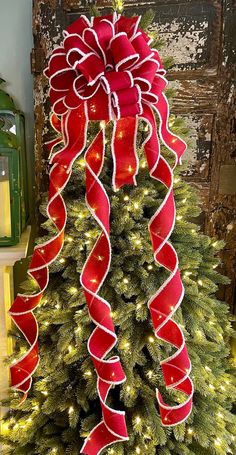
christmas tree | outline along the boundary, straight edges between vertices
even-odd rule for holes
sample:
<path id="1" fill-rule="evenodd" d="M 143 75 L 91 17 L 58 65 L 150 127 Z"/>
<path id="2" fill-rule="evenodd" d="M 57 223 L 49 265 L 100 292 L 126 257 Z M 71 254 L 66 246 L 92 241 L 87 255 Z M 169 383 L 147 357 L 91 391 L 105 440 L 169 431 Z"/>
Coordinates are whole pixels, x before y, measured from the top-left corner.
<path id="1" fill-rule="evenodd" d="M 217 270 L 220 261 L 216 254 L 223 246 L 221 242 L 203 235 L 194 220 L 200 212 L 196 191 L 181 178 L 180 170 L 176 171 L 174 185 L 177 214 L 176 223 L 171 240 L 178 254 L 185 291 L 185 297 L 174 317 L 184 332 L 192 364 L 192 376 L 195 387 L 193 412 L 186 422 L 171 428 L 162 426 L 156 401 L 155 388 L 159 388 L 168 401 L 180 398 L 172 394 L 167 394 L 162 376 L 160 361 L 169 356 L 172 351 L 167 343 L 158 341 L 154 336 L 147 303 L 169 274 L 154 262 L 148 230 L 148 222 L 165 197 L 166 191 L 163 185 L 151 179 L 143 153 L 142 144 L 147 134 L 145 122 L 139 121 L 137 144 L 140 161 L 140 170 L 137 179 L 138 187 L 126 186 L 116 192 L 111 189 L 112 163 L 110 146 L 112 130 L 110 123 L 105 127 L 106 139 L 106 156 L 101 179 L 111 202 L 111 234 L 112 260 L 109 272 L 99 294 L 111 304 L 118 342 L 113 351 L 119 355 L 128 380 L 110 392 L 109 399 L 112 408 L 125 410 L 129 436 L 129 440 L 104 450 L 104 454 L 127 455 L 139 454 L 184 455 L 198 454 L 202 455 L 236 453 L 236 420 L 231 411 L 236 394 L 229 354 L 229 339 L 232 333 L 227 305 L 214 297 L 218 284 L 228 282 Z M 84 159 L 79 158 L 74 165 L 71 179 L 63 193 L 68 213 L 65 242 L 62 253 L 50 267 L 50 283 L 40 306 L 35 312 L 39 323 L 40 365 L 34 376 L 33 386 L 26 401 L 19 408 L 19 394 L 11 392 L 10 397 L 10 411 L 4 420 L 1 440 L 4 444 L 3 454 L 43 454 L 74 455 L 79 454 L 85 438 L 101 419 L 101 410 L 96 387 L 97 376 L 87 349 L 87 341 L 94 327 L 89 317 L 79 278 L 86 259 L 101 231 L 84 201 L 85 190 Z M 172 131 L 187 140 L 188 133 L 181 119 L 171 116 L 170 121 Z M 12 334 L 16 341 L 14 357 L 20 357 L 28 348 L 27 342 L 16 330 Z M 37 241 L 41 243 L 55 234 L 55 228 L 49 220 L 42 223 L 47 235 Z M 100 128 L 99 122 L 90 122 L 88 138 L 89 144 Z M 172 156 L 166 148 L 162 146 L 162 154 L 171 162 Z M 25 286 L 26 291 L 33 288 L 34 282 L 29 281 Z M 47 203 L 40 207 L 44 216 Z"/>

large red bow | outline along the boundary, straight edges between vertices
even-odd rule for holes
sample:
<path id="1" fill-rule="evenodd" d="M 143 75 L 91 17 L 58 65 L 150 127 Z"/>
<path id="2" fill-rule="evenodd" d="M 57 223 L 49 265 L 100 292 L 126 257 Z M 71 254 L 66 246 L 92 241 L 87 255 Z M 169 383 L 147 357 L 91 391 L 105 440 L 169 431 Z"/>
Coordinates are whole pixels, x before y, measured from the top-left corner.
<path id="1" fill-rule="evenodd" d="M 150 38 L 138 28 L 139 18 L 135 17 L 130 19 L 121 17 L 117 20 L 106 17 L 93 18 L 91 27 L 87 18 L 82 16 L 68 28 L 62 45 L 54 50 L 45 73 L 50 78 L 50 97 L 53 111 L 59 115 L 66 113 L 70 109 L 76 109 L 84 102 L 89 100 L 89 119 L 111 119 L 139 115 L 143 113 L 142 101 L 156 103 L 158 99 L 159 85 L 158 74 L 165 74 L 157 51 L 149 47 Z M 104 106 L 104 112 L 96 111 L 96 105 Z"/>
<path id="2" fill-rule="evenodd" d="M 171 407 L 164 402 L 158 390 L 157 395 L 163 425 L 173 426 L 187 419 L 192 408 L 193 385 L 189 376 L 191 367 L 182 330 L 172 317 L 182 300 L 184 293 L 176 251 L 169 241 L 175 223 L 175 208 L 173 190 L 173 171 L 187 146 L 180 138 L 171 133 L 168 128 L 169 109 L 167 100 L 163 92 L 167 83 L 158 53 L 155 49 L 151 49 L 149 37 L 139 28 L 139 17 L 126 18 L 115 14 L 113 16 L 95 17 L 90 20 L 82 16 L 66 29 L 63 44 L 54 50 L 45 73 L 50 82 L 50 96 L 53 112 L 51 119 L 53 128 L 59 133 L 59 137 L 49 143 L 51 153 L 59 142 L 64 142 L 64 147 L 51 155 L 52 169 L 50 175 L 48 214 L 58 230 L 57 236 L 42 245 L 36 246 L 28 273 L 38 282 L 40 293 L 33 295 L 18 295 L 9 312 L 29 342 L 30 348 L 26 355 L 11 367 L 12 386 L 26 395 L 31 385 L 31 377 L 38 363 L 38 330 L 33 310 L 38 304 L 48 283 L 48 266 L 59 254 L 63 245 L 64 232 L 66 220 L 66 210 L 61 194 L 70 177 L 73 161 L 85 150 L 88 120 L 103 120 L 104 127 L 108 121 L 113 120 L 112 153 L 114 165 L 113 186 L 116 190 L 126 184 L 133 184 L 138 170 L 138 160 L 136 152 L 136 136 L 139 117 L 147 123 L 149 131 L 144 148 L 151 177 L 163 183 L 167 189 L 166 197 L 149 224 L 149 229 L 155 260 L 171 273 L 149 302 L 149 306 L 156 337 L 169 343 L 176 348 L 175 353 L 161 362 L 166 388 L 182 391 L 188 396 L 184 403 Z M 102 409 L 103 419 L 92 431 L 82 449 L 82 453 L 97 455 L 108 445 L 128 439 L 124 412 L 111 409 L 106 402 L 111 386 L 125 382 L 125 375 L 118 357 L 106 358 L 117 341 L 109 304 L 97 294 L 107 275 L 111 258 L 109 213 L 110 205 L 106 192 L 99 178 L 103 163 L 105 148 L 105 135 L 103 127 L 85 154 L 86 170 L 86 202 L 92 214 L 99 224 L 102 231 L 82 270 L 81 279 L 90 316 L 96 326 L 88 341 L 88 348 L 98 376 L 97 387 Z M 172 169 L 161 154 L 154 112 L 159 116 L 159 138 L 174 153 L 175 163 Z"/>

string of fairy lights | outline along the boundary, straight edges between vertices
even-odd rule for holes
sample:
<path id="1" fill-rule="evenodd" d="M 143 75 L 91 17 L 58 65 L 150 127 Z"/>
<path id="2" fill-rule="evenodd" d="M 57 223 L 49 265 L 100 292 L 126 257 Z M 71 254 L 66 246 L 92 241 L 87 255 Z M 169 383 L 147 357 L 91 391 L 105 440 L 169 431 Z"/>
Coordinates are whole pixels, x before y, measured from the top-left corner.
<path id="1" fill-rule="evenodd" d="M 30 417 L 23 423 L 18 423 L 12 417 L 9 421 L 2 424 L 2 429 L 3 433 L 9 431 L 21 429 L 27 429 L 32 422 L 32 417 Z M 226 392 L 228 387 L 230 387 L 230 380 L 225 378 L 224 384 L 219 387 L 222 393 Z M 122 345 L 119 347 L 125 351 L 130 352 L 130 342 L 123 340 Z M 189 437 L 195 437 L 195 431 L 193 427 L 190 426 L 186 428 L 186 432 Z M 218 437 L 213 441 L 216 448 L 220 448 L 222 444 L 222 439 Z M 136 425 L 141 425 L 146 421 L 141 417 L 136 415 L 135 422 Z M 84 372 L 84 376 L 87 380 L 93 376 L 93 372 L 89 369 Z M 40 412 L 40 407 L 39 403 L 34 403 L 32 407 L 34 413 Z M 132 394 L 134 390 L 133 386 L 127 384 L 125 388 L 128 394 Z M 215 393 L 216 387 L 210 382 L 208 386 L 210 393 Z M 77 294 L 78 290 L 76 287 L 69 287 L 69 294 Z M 151 380 L 155 374 L 153 370 L 148 370 L 147 377 Z M 68 411 L 68 415 L 71 417 L 75 411 L 73 406 L 69 406 Z M 184 271 L 184 278 L 188 278 L 194 273 L 191 271 Z M 153 336 L 149 335 L 147 339 L 147 343 L 154 343 L 155 339 Z M 212 373 L 212 369 L 206 364 L 204 368 L 209 375 Z M 69 344 L 68 349 L 70 355 L 76 348 Z M 40 392 L 46 399 L 48 395 L 47 389 Z M 72 236 L 68 236 L 66 240 L 72 244 L 74 240 Z M 77 334 L 82 332 L 82 326 L 77 326 L 76 330 Z M 217 415 L 219 419 L 224 419 L 224 415 L 219 411 Z M 141 449 L 138 445 L 135 449 L 137 454 L 141 454 Z M 202 280 L 196 280 L 200 288 L 203 284 Z M 128 277 L 123 279 L 124 284 L 129 284 Z M 203 334 L 201 330 L 197 330 L 197 335 L 201 337 Z M 150 263 L 146 268 L 152 271 L 153 267 Z M 52 454 L 58 452 L 56 447 L 51 450 Z M 109 449 L 109 454 L 115 454 L 114 449 Z M 213 242 L 212 246 L 217 248 L 217 242 Z M 213 325 L 215 322 L 210 320 L 208 324 Z M 49 302 L 46 298 L 43 303 L 44 305 Z M 56 310 L 60 309 L 60 305 L 56 304 Z M 232 434 L 232 442 L 235 442 L 235 438 Z M 43 324 L 48 325 L 49 321 L 45 321 Z M 214 264 L 212 268 L 216 268 L 218 264 Z M 228 453 L 233 453 L 229 447 Z M 142 305 L 138 304 L 138 310 Z M 16 391 L 13 395 L 17 395 Z M 114 311 L 112 315 L 114 317 Z M 219 335 L 223 338 L 221 334 Z M 25 351 L 22 350 L 21 353 Z"/>
<path id="2" fill-rule="evenodd" d="M 32 422 L 32 418 L 30 417 L 23 423 L 16 422 L 12 417 L 8 422 L 2 422 L 2 430 L 3 434 L 8 431 L 28 428 Z M 124 202 L 131 202 L 126 205 L 127 210 L 140 209 L 141 205 L 138 201 L 131 200 L 127 194 L 122 196 Z M 131 343 L 127 340 L 123 340 L 119 348 L 126 352 L 130 352 Z M 142 247 L 142 240 L 133 234 L 130 239 L 135 247 Z M 224 384 L 219 387 L 222 393 L 226 392 L 230 385 L 230 381 L 225 378 Z M 85 233 L 86 239 L 85 244 L 90 245 L 94 237 L 90 231 Z M 142 426 L 145 421 L 140 415 L 135 417 L 135 426 Z M 186 428 L 186 432 L 189 437 L 195 437 L 195 428 L 190 426 Z M 135 387 L 126 383 L 125 388 L 126 392 L 131 396 L 134 391 Z M 187 270 L 183 272 L 184 279 L 189 279 L 195 272 Z M 73 295 L 78 292 L 78 288 L 72 285 L 68 290 L 69 294 Z M 215 448 L 220 448 L 222 444 L 222 439 L 218 437 L 214 441 Z M 84 377 L 89 380 L 93 376 L 93 372 L 88 369 L 84 373 Z M 40 412 L 40 404 L 35 402 L 32 407 L 34 413 Z M 146 374 L 149 380 L 152 380 L 155 375 L 154 371 L 150 369 Z M 215 393 L 216 388 L 212 383 L 208 383 L 209 393 Z M 76 352 L 76 347 L 70 344 L 67 349 L 69 354 Z M 74 406 L 69 406 L 68 411 L 69 417 L 72 417 L 75 411 Z M 72 235 L 66 236 L 66 241 L 71 245 L 75 240 Z M 154 336 L 148 334 L 147 343 L 153 344 L 155 340 Z M 198 329 L 195 335 L 199 338 L 204 336 L 203 330 Z M 196 280 L 199 287 L 204 287 L 204 280 L 200 278 Z M 80 211 L 77 216 L 82 219 L 87 217 L 87 213 Z M 82 328 L 79 324 L 74 331 L 82 336 Z M 80 159 L 78 164 L 82 167 L 86 166 L 85 159 Z M 66 257 L 60 257 L 58 261 L 61 264 L 66 264 Z M 128 285 L 130 281 L 128 277 L 123 277 L 123 284 Z M 209 375 L 213 372 L 207 364 L 204 368 Z M 44 389 L 41 393 L 45 399 L 48 397 L 48 391 Z M 154 269 L 152 264 L 147 264 L 146 269 L 150 272 Z M 143 169 L 147 166 L 145 161 L 141 160 L 140 165 Z M 138 445 L 135 449 L 136 454 L 141 454 L 141 449 Z M 224 415 L 219 411 L 217 415 L 219 419 L 224 419 Z M 115 454 L 115 450 L 112 448 L 107 451 L 110 455 Z M 143 195 L 146 196 L 149 194 L 149 190 L 144 188 Z M 218 242 L 214 241 L 211 246 L 217 249 Z M 52 454 L 57 453 L 58 448 L 54 447 L 51 451 Z M 173 182 L 176 184 L 180 182 L 180 178 L 176 177 Z M 183 216 L 179 214 L 176 218 L 177 221 L 181 221 Z M 60 310 L 61 306 L 58 302 L 55 306 L 56 310 Z M 141 309 L 142 303 L 137 303 L 137 310 Z M 45 305 L 49 302 L 45 298 L 41 305 Z M 19 353 L 24 354 L 27 349 L 21 349 Z M 191 229 L 191 234 L 196 234 L 196 229 Z M 218 266 L 218 262 L 212 266 L 214 270 Z M 42 322 L 47 328 L 49 321 Z M 185 204 L 187 200 L 185 197 L 181 202 Z M 214 326 L 214 321 L 210 320 L 209 324 Z M 218 334 L 219 339 L 223 339 L 222 334 Z M 101 255 L 98 260 L 102 261 L 104 259 Z M 99 126 L 105 128 L 105 122 Z M 232 435 L 232 443 L 236 440 Z M 116 312 L 111 312 L 113 318 Z M 149 426 L 146 431 L 152 431 Z M 227 453 L 233 453 L 229 448 Z M 95 276 L 91 281 L 96 282 Z M 17 358 L 12 361 L 17 363 Z M 17 397 L 17 392 L 13 394 Z M 146 435 L 148 440 L 150 436 Z M 123 5 L 123 1 L 119 2 Z"/>
<path id="3" fill-rule="evenodd" d="M 9 431 L 28 428 L 33 421 L 32 417 L 29 417 L 24 424 L 17 423 L 14 418 L 10 419 L 9 423 L 2 423 L 2 429 L 3 433 Z M 142 427 L 145 420 L 141 416 L 137 415 L 134 420 L 134 426 L 138 427 Z M 186 432 L 189 437 L 194 437 L 195 431 L 193 427 L 190 426 L 186 428 Z M 144 433 L 144 439 L 150 439 L 151 435 L 151 426 L 146 427 L 147 434 Z M 222 439 L 218 437 L 214 440 L 214 444 L 216 447 L 220 447 L 222 443 Z M 72 417 L 75 411 L 74 406 L 69 406 L 68 413 L 69 417 Z M 38 404 L 33 404 L 33 412 L 39 412 L 40 408 Z M 137 454 L 141 454 L 141 449 L 138 445 L 135 449 Z M 220 411 L 217 415 L 221 420 L 225 417 Z M 53 447 L 51 453 L 57 453 L 57 447 Z M 109 449 L 109 454 L 115 454 L 114 449 Z M 48 394 L 45 390 L 41 393 L 46 397 Z M 231 435 L 232 442 L 235 442 L 235 436 Z M 89 371 L 87 376 L 91 376 L 92 373 Z M 130 391 L 130 386 L 126 386 L 127 390 Z M 227 453 L 233 453 L 230 448 Z"/>

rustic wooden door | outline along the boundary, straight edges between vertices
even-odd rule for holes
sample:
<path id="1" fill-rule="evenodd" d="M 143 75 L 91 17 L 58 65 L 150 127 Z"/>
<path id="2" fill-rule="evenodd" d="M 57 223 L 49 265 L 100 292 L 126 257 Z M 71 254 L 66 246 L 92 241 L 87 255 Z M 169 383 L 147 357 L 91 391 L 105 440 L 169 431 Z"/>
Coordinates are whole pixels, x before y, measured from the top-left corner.
<path id="1" fill-rule="evenodd" d="M 152 25 L 164 39 L 166 44 L 162 51 L 163 55 L 172 55 L 176 62 L 168 74 L 168 79 L 176 91 L 172 113 L 185 117 L 192 139 L 192 143 L 185 156 L 188 161 L 188 169 L 185 178 L 200 188 L 203 199 L 203 215 L 201 220 L 204 231 L 226 241 L 226 245 L 223 255 L 223 270 L 232 280 L 231 285 L 223 288 L 220 295 L 227 300 L 235 312 L 234 296 L 235 280 L 234 272 L 235 266 L 236 227 L 235 223 L 236 189 L 236 150 L 235 121 L 233 107 L 235 96 L 233 85 L 234 30 L 233 26 L 234 22 L 235 4 L 234 0 L 154 0 L 144 1 L 128 0 L 126 10 L 127 14 L 143 14 L 147 7 L 155 10 L 155 19 Z M 87 1 L 74 0 L 33 0 L 33 22 L 34 48 L 32 52 L 32 70 L 34 74 L 35 114 L 36 127 L 35 134 L 36 182 L 36 193 L 39 202 L 46 185 L 45 176 L 47 153 L 43 146 L 50 134 L 48 121 L 49 103 L 47 99 L 48 85 L 43 73 L 46 61 L 53 47 L 59 43 L 62 37 L 62 30 L 82 13 L 88 14 Z M 109 4 L 109 0 L 97 1 L 96 5 L 105 11 Z"/>

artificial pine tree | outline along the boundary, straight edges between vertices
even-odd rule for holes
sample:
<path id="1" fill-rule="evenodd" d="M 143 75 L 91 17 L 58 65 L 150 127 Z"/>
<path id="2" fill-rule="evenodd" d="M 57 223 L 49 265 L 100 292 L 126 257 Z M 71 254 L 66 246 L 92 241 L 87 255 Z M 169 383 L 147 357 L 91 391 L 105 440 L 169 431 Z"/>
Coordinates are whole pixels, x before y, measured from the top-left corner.
<path id="1" fill-rule="evenodd" d="M 227 305 L 214 297 L 218 283 L 228 282 L 216 271 L 220 260 L 214 255 L 223 247 L 222 242 L 213 240 L 202 234 L 193 220 L 200 212 L 196 191 L 183 181 L 178 170 L 175 175 L 175 196 L 177 211 L 176 225 L 171 239 L 178 253 L 185 290 L 185 297 L 174 318 L 184 330 L 193 369 L 192 377 L 195 385 L 194 409 L 187 422 L 172 428 L 162 428 L 154 392 L 157 386 L 165 395 L 165 389 L 159 362 L 170 354 L 170 347 L 154 338 L 147 302 L 168 275 L 164 269 L 155 265 L 148 230 L 148 223 L 151 217 L 163 200 L 165 193 L 163 186 L 150 178 L 142 151 L 142 144 L 147 132 L 144 124 L 140 120 L 137 140 L 140 158 L 140 168 L 137 187 L 126 186 L 114 194 L 111 188 L 112 163 L 110 149 L 111 125 L 106 126 L 107 143 L 106 158 L 101 178 L 111 202 L 111 228 L 112 260 L 109 273 L 99 293 L 111 304 L 119 342 L 113 352 L 119 354 L 128 380 L 121 386 L 114 389 L 109 396 L 114 408 L 126 410 L 129 441 L 117 444 L 106 450 L 103 454 L 128 455 L 143 454 L 152 455 L 202 455 L 236 453 L 236 420 L 231 411 L 236 394 L 229 354 L 229 339 L 232 333 Z M 64 193 L 68 214 L 65 243 L 62 253 L 50 268 L 50 281 L 48 289 L 36 314 L 39 323 L 41 360 L 28 398 L 20 408 L 17 393 L 10 393 L 11 410 L 5 418 L 1 440 L 5 444 L 4 454 L 29 455 L 63 454 L 78 455 L 85 438 L 102 417 L 96 390 L 96 375 L 87 348 L 87 341 L 94 326 L 89 318 L 79 278 L 84 263 L 101 230 L 85 205 L 84 159 L 80 159 L 75 162 L 71 179 Z M 172 131 L 186 139 L 188 133 L 181 119 L 172 116 L 170 120 Z M 15 330 L 12 334 L 16 340 L 14 357 L 20 356 L 28 347 L 26 341 Z M 43 226 L 50 238 L 56 232 L 49 221 L 44 221 Z M 90 122 L 89 141 L 94 137 L 100 124 Z M 171 154 L 163 146 L 162 153 L 171 161 Z M 33 283 L 29 281 L 24 290 L 32 289 Z M 46 202 L 41 208 L 45 215 Z"/>

